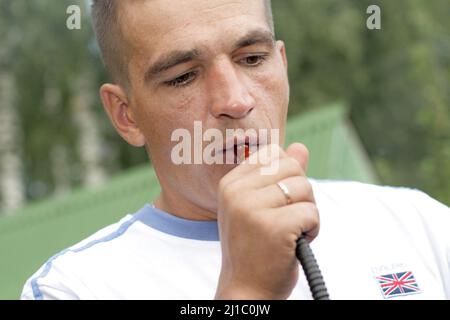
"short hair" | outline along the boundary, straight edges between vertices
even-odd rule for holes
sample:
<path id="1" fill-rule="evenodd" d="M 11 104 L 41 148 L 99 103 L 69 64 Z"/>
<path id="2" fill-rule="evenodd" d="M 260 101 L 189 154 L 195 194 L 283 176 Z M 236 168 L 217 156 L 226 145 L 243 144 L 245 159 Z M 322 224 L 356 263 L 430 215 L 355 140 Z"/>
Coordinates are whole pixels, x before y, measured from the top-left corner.
<path id="1" fill-rule="evenodd" d="M 118 0 L 93 0 L 91 13 L 92 17 L 92 23 L 94 31 L 101 53 L 106 68 L 113 81 L 120 84 L 128 84 L 128 70 L 124 56 L 126 56 L 123 41 L 125 41 L 119 23 L 117 5 L 118 7 Z"/>
<path id="2" fill-rule="evenodd" d="M 92 5 L 92 21 L 93 27 L 101 52 L 104 63 L 109 74 L 113 81 L 128 88 L 129 84 L 128 66 L 127 63 L 130 54 L 127 50 L 126 39 L 123 34 L 119 22 L 119 15 L 118 4 L 120 0 L 93 0 Z M 270 29 L 274 34 L 274 27 L 271 0 L 265 0 L 266 16 Z"/>

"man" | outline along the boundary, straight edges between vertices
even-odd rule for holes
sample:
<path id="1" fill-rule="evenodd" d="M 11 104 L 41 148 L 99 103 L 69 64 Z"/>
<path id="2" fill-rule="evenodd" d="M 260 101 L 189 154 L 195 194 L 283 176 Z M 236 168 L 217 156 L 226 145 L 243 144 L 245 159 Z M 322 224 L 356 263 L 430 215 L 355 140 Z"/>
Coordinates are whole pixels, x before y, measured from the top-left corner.
<path id="1" fill-rule="evenodd" d="M 262 0 L 132 0 L 128 1 L 98 0 L 93 3 L 94 26 L 104 59 L 115 84 L 104 84 L 100 90 L 104 107 L 117 132 L 132 146 L 146 147 L 163 190 L 159 197 L 139 211 L 51 258 L 24 286 L 23 299 L 311 299 L 311 294 L 295 255 L 296 240 L 302 235 L 311 243 L 332 299 L 441 299 L 450 298 L 450 213 L 448 208 L 418 191 L 399 188 L 380 187 L 352 182 L 323 182 L 308 180 L 305 174 L 309 154 L 302 144 L 296 143 L 282 151 L 289 95 L 285 47 L 283 41 L 275 41 L 270 2 Z M 192 164 L 178 164 L 173 160 L 178 140 L 172 138 L 175 131 L 182 129 L 195 136 L 195 123 L 201 123 L 203 129 L 214 129 L 226 137 L 212 153 L 216 159 L 231 158 L 232 162 L 196 161 Z M 225 133 L 230 129 L 272 130 L 279 133 L 279 137 L 264 139 L 240 133 L 227 137 Z M 242 147 L 249 158 L 242 157 Z M 185 150 L 194 150 L 196 146 L 191 145 Z M 264 173 L 271 166 L 274 170 Z"/>

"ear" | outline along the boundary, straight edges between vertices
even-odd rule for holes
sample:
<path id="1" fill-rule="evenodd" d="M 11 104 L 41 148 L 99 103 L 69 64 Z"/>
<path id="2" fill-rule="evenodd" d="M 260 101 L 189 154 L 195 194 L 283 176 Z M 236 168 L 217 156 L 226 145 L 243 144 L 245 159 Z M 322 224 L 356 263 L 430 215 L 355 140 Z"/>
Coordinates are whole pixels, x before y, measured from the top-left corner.
<path id="1" fill-rule="evenodd" d="M 282 60 L 286 70 L 287 72 L 288 67 L 288 63 L 287 59 L 285 43 L 283 41 L 279 40 L 277 42 L 277 47 L 282 58 Z"/>
<path id="2" fill-rule="evenodd" d="M 100 89 L 100 95 L 104 108 L 117 132 L 118 132 L 120 136 L 130 144 L 136 147 L 141 147 L 145 145 L 145 138 L 143 134 L 136 123 L 132 109 L 130 108 L 126 93 L 120 86 L 112 84 L 103 84 Z"/>

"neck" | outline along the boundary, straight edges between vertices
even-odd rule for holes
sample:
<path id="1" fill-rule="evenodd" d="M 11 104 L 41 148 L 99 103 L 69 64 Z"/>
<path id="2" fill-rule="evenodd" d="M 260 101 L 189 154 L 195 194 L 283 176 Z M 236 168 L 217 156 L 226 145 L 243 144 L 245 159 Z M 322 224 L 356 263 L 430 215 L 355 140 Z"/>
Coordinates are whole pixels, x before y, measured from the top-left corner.
<path id="1" fill-rule="evenodd" d="M 213 212 L 201 207 L 190 201 L 177 192 L 173 193 L 169 192 L 163 188 L 162 192 L 160 194 L 153 202 L 156 208 L 178 217 L 189 220 L 202 221 L 206 221 L 217 220 L 217 216 L 216 212 Z"/>

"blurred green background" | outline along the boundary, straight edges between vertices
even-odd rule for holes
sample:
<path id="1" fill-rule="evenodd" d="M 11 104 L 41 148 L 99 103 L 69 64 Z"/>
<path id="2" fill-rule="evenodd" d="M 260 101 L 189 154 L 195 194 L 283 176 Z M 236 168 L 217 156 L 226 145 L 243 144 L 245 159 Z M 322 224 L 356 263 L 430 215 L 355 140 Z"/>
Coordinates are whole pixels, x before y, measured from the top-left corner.
<path id="1" fill-rule="evenodd" d="M 287 47 L 291 93 L 290 118 L 320 109 L 337 102 L 348 107 L 348 116 L 367 155 L 379 183 L 421 189 L 449 206 L 450 198 L 450 0 L 382 0 L 273 0 L 277 38 L 284 40 Z M 39 200 L 71 195 L 74 189 L 91 190 L 102 185 L 116 174 L 148 162 L 145 150 L 129 147 L 115 132 L 103 111 L 98 94 L 100 84 L 108 81 L 91 28 L 88 1 L 78 0 L 0 0 L 0 216 L 26 214 L 27 210 L 20 209 Z M 81 30 L 67 30 L 67 7 L 73 4 L 81 6 Z M 381 8 L 381 30 L 368 30 L 366 8 L 373 3 Z"/>

